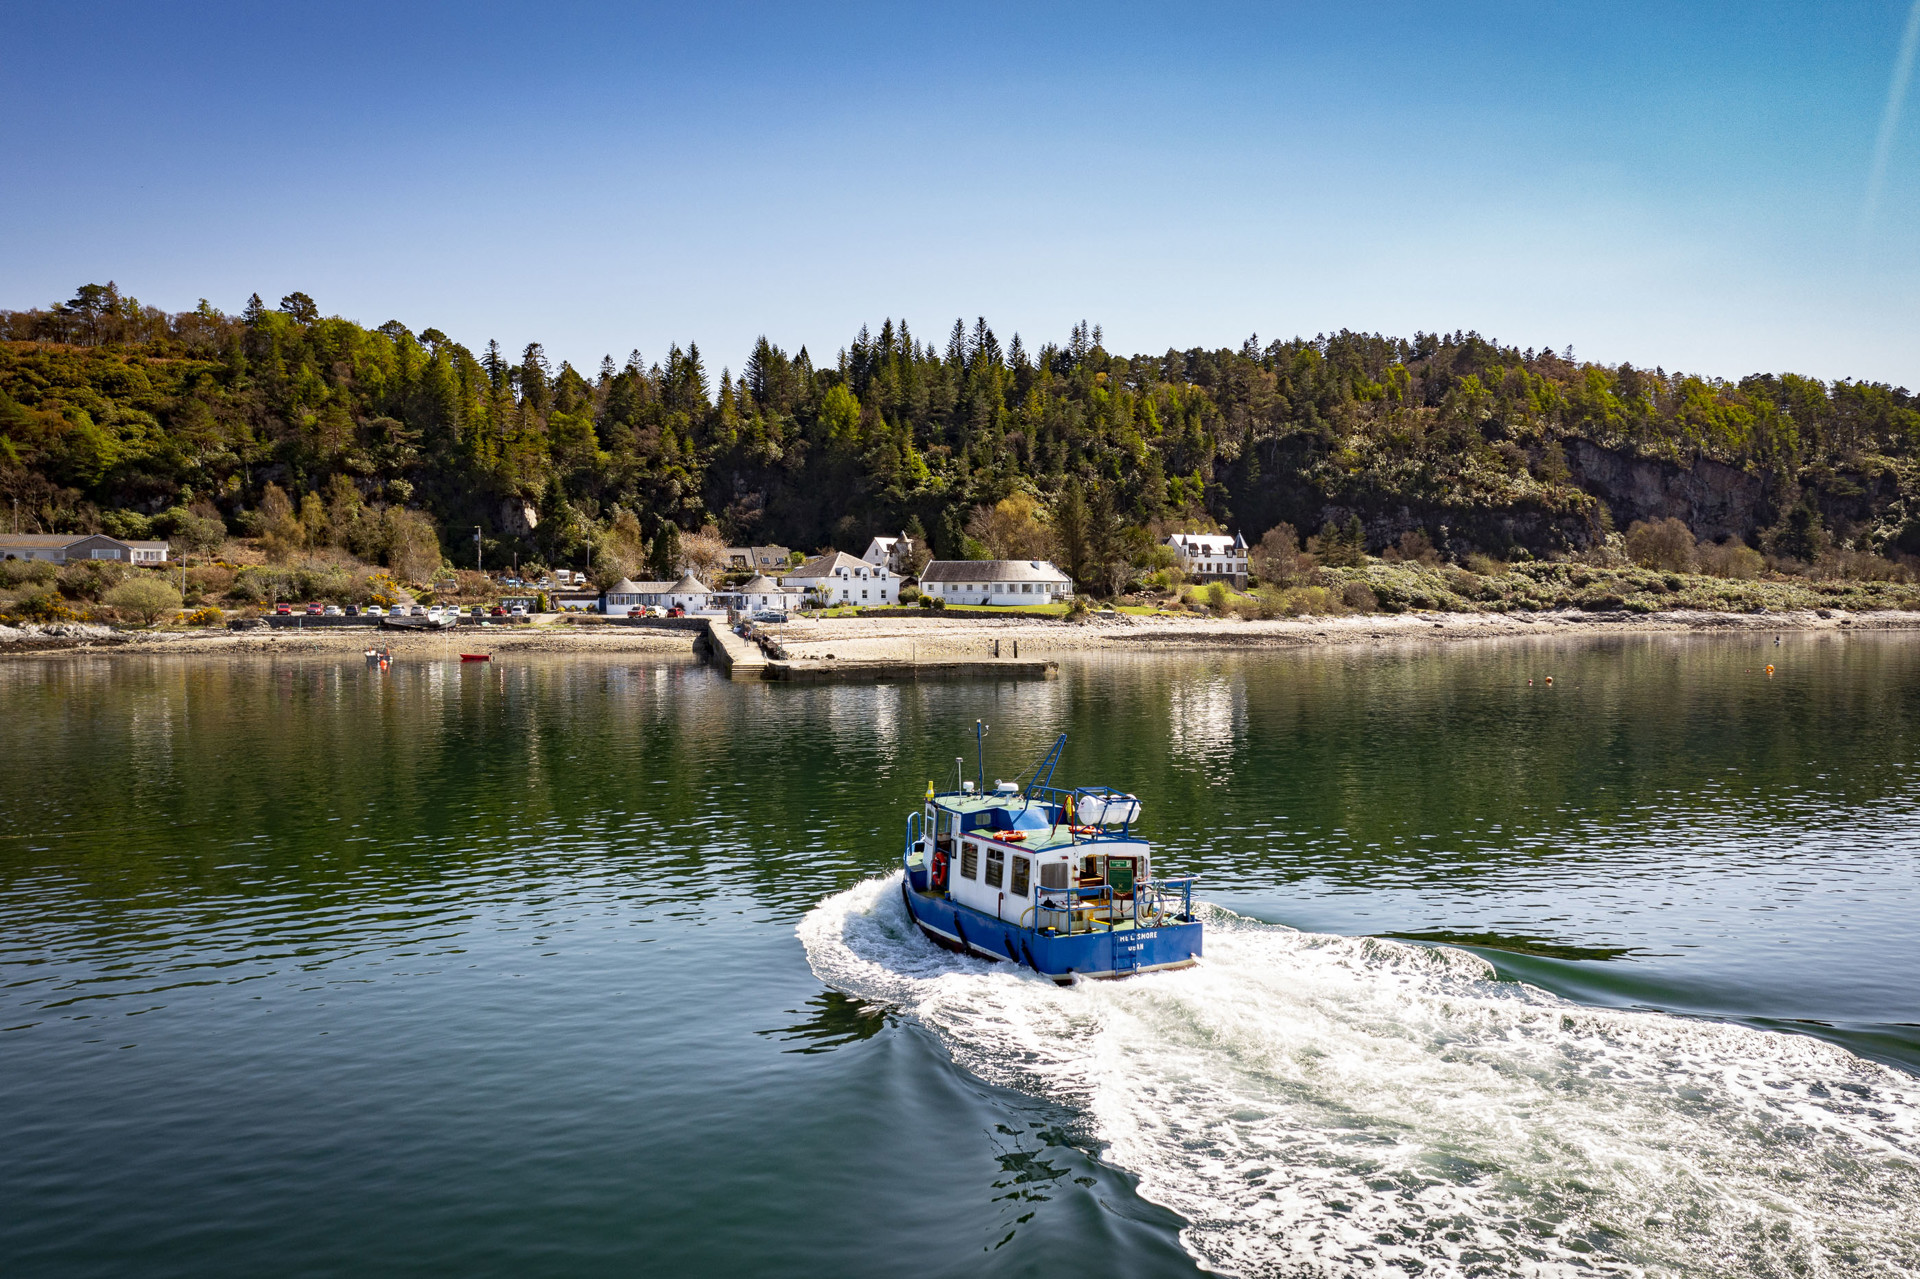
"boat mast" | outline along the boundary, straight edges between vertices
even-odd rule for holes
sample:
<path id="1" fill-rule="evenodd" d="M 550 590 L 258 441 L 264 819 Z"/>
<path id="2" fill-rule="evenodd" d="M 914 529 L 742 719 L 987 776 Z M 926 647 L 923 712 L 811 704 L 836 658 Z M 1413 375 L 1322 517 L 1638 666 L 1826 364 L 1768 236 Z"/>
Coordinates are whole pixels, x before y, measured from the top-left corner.
<path id="1" fill-rule="evenodd" d="M 977 787 L 980 792 L 984 794 L 984 737 L 989 730 L 989 726 L 985 725 L 982 721 L 976 720 L 977 755 Z"/>

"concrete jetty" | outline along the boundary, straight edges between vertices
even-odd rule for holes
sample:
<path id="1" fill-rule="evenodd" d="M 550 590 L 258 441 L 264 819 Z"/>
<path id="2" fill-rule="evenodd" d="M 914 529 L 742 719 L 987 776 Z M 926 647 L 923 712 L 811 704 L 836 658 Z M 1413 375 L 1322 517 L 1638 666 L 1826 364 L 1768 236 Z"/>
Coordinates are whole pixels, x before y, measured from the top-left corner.
<path id="1" fill-rule="evenodd" d="M 935 681 L 961 679 L 1046 679 L 1058 676 L 1057 662 L 1031 659 L 877 660 L 770 659 L 759 644 L 735 634 L 724 622 L 711 618 L 706 622 L 705 647 L 710 660 L 732 679 L 798 683 L 839 682 L 862 683 Z"/>

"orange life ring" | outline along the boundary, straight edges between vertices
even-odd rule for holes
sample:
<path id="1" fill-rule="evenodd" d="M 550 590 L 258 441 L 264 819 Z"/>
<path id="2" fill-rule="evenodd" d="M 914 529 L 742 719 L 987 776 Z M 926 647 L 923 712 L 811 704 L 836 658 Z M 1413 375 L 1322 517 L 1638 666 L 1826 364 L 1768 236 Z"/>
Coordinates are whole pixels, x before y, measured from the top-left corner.
<path id="1" fill-rule="evenodd" d="M 1017 842 L 1024 841 L 1027 837 L 1026 832 L 1022 831 L 1011 831 L 1002 833 L 997 837 L 1006 842 Z"/>
<path id="2" fill-rule="evenodd" d="M 949 859 L 944 851 L 936 849 L 933 855 L 931 866 L 931 878 L 932 886 L 936 889 L 944 889 L 947 883 L 949 868 Z"/>

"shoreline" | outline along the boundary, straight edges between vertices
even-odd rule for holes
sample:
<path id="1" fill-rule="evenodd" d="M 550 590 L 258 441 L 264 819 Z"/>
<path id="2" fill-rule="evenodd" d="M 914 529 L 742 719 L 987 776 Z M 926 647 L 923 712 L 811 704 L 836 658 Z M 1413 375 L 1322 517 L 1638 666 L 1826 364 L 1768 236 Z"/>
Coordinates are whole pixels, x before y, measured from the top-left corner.
<path id="1" fill-rule="evenodd" d="M 1054 658 L 1077 653 L 1129 651 L 1248 651 L 1495 639 L 1530 639 L 1652 634 L 1845 633 L 1920 631 L 1920 611 L 1887 610 L 1855 613 L 1825 609 L 1751 614 L 1681 611 L 1641 614 L 1562 611 L 1535 613 L 1404 613 L 1260 620 L 1098 615 L 1083 623 L 1001 616 L 839 618 L 795 621 L 764 629 L 793 660 L 860 663 L 968 659 Z M 425 634 L 352 628 L 237 632 L 218 629 L 0 638 L 0 658 L 85 654 L 258 656 L 361 653 L 371 646 L 390 647 L 396 657 L 454 656 L 460 653 L 597 653 L 692 657 L 699 632 L 610 625 L 535 625 L 522 628 Z"/>

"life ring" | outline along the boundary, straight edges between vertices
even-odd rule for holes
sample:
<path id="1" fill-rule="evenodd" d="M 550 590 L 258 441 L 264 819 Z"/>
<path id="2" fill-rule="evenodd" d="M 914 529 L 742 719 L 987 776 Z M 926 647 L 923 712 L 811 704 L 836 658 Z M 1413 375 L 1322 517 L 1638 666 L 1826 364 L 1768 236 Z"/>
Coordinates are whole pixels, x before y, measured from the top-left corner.
<path id="1" fill-rule="evenodd" d="M 944 890 L 947 885 L 949 870 L 949 858 L 944 851 L 936 849 L 933 855 L 932 862 L 931 878 L 932 886 L 937 890 Z"/>
<path id="2" fill-rule="evenodd" d="M 1011 831 L 1001 833 L 998 838 L 1006 842 L 1019 842 L 1024 841 L 1027 837 L 1026 832 L 1022 831 Z"/>

